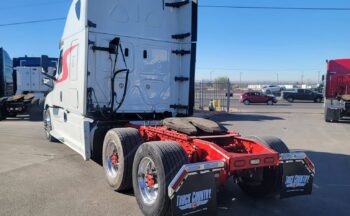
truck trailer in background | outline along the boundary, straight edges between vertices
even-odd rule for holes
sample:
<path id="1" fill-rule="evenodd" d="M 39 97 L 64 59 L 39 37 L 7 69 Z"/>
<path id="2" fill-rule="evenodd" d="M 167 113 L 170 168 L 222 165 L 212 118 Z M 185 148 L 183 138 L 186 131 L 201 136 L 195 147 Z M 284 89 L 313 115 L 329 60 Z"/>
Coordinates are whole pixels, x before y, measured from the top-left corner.
<path id="1" fill-rule="evenodd" d="M 343 118 L 350 116 L 350 59 L 337 59 L 333 60 L 327 61 L 327 74 L 323 79 L 325 82 L 325 91 L 324 89 L 325 97 L 325 122 L 337 122 Z"/>
<path id="2" fill-rule="evenodd" d="M 1 88 L 0 101 L 0 121 L 8 117 L 16 117 L 19 115 L 29 115 L 30 120 L 41 120 L 45 98 L 48 92 L 51 90 L 50 83 L 45 85 L 43 81 L 44 77 L 42 74 L 41 58 L 33 57 L 23 57 L 11 59 L 9 55 L 4 51 L 2 49 L 1 64 L 1 75 L 0 84 Z M 49 58 L 49 74 L 54 74 L 58 59 L 54 58 Z"/>
<path id="3" fill-rule="evenodd" d="M 15 82 L 14 83 L 14 91 L 15 95 L 28 94 L 28 93 L 33 94 L 37 98 L 41 98 L 45 96 L 51 89 L 49 86 L 44 84 L 43 79 L 46 77 L 42 73 L 41 61 L 41 57 L 29 57 L 25 57 L 13 58 L 13 66 L 14 74 L 13 72 Z M 49 74 L 53 74 L 55 72 L 58 60 L 57 58 L 49 58 Z"/>
<path id="4" fill-rule="evenodd" d="M 14 91 L 14 82 L 13 73 L 12 60 L 7 52 L 2 48 L 0 48 L 0 98 L 13 95 Z"/>

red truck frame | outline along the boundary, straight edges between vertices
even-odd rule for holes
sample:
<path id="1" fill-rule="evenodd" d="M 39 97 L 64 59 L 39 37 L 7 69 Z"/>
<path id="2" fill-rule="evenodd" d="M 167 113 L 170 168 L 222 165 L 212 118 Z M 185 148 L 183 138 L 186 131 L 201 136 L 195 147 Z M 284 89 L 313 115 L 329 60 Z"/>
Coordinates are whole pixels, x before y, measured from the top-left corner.
<path id="1" fill-rule="evenodd" d="M 250 139 L 243 138 L 237 133 L 233 131 L 229 131 L 227 134 L 221 135 L 199 136 L 191 136 L 174 131 L 164 126 L 157 126 L 153 127 L 149 126 L 142 126 L 130 125 L 139 130 L 141 135 L 146 141 L 174 141 L 180 144 L 188 155 L 191 163 L 214 161 L 221 160 L 225 162 L 225 167 L 224 171 L 220 173 L 220 179 L 222 184 L 225 184 L 230 176 L 231 176 L 236 172 L 243 170 L 265 167 L 278 166 L 280 163 L 279 154 L 273 150 L 265 146 Z M 221 143 L 219 145 L 215 143 Z"/>

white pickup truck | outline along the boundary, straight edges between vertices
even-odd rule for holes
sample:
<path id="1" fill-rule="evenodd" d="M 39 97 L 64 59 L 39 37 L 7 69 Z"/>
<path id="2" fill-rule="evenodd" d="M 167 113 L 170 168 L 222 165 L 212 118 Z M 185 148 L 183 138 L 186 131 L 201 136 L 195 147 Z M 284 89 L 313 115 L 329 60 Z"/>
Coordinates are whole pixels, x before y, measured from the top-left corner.
<path id="1" fill-rule="evenodd" d="M 285 87 L 277 85 L 267 85 L 269 86 L 264 86 L 262 90 L 263 93 L 267 94 L 271 94 L 278 95 L 278 97 L 281 93 L 281 91 L 285 90 Z"/>

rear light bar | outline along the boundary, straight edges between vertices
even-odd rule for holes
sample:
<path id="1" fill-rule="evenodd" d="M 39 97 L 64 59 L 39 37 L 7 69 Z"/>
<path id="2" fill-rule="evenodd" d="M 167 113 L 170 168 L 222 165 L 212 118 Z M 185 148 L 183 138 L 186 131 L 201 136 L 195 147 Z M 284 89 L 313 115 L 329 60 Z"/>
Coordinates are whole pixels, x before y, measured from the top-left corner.
<path id="1" fill-rule="evenodd" d="M 276 158 L 275 158 L 271 156 L 259 156 L 261 157 L 256 157 L 244 159 L 239 159 L 231 161 L 231 169 L 230 171 L 245 169 L 249 169 L 258 167 L 267 166 L 275 166 L 279 165 L 275 163 L 280 162 L 278 161 L 278 157 Z"/>
<path id="2" fill-rule="evenodd" d="M 171 199 L 178 190 L 179 190 L 183 183 L 189 175 L 194 175 L 199 173 L 212 172 L 217 172 L 223 169 L 224 169 L 225 163 L 224 161 L 213 161 L 209 162 L 203 162 L 190 164 L 186 164 L 179 170 L 177 174 L 171 182 L 168 188 L 168 194 Z"/>

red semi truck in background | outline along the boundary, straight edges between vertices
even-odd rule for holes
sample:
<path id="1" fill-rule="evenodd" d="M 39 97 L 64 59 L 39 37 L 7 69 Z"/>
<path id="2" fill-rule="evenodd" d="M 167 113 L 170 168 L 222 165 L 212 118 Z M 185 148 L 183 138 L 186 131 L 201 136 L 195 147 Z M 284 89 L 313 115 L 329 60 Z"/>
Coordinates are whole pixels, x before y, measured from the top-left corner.
<path id="1" fill-rule="evenodd" d="M 325 122 L 337 122 L 345 117 L 350 116 L 350 59 L 337 59 L 333 60 L 327 61 L 327 72 L 326 77 L 323 77 L 325 84 L 325 91 L 324 89 L 325 97 Z"/>

